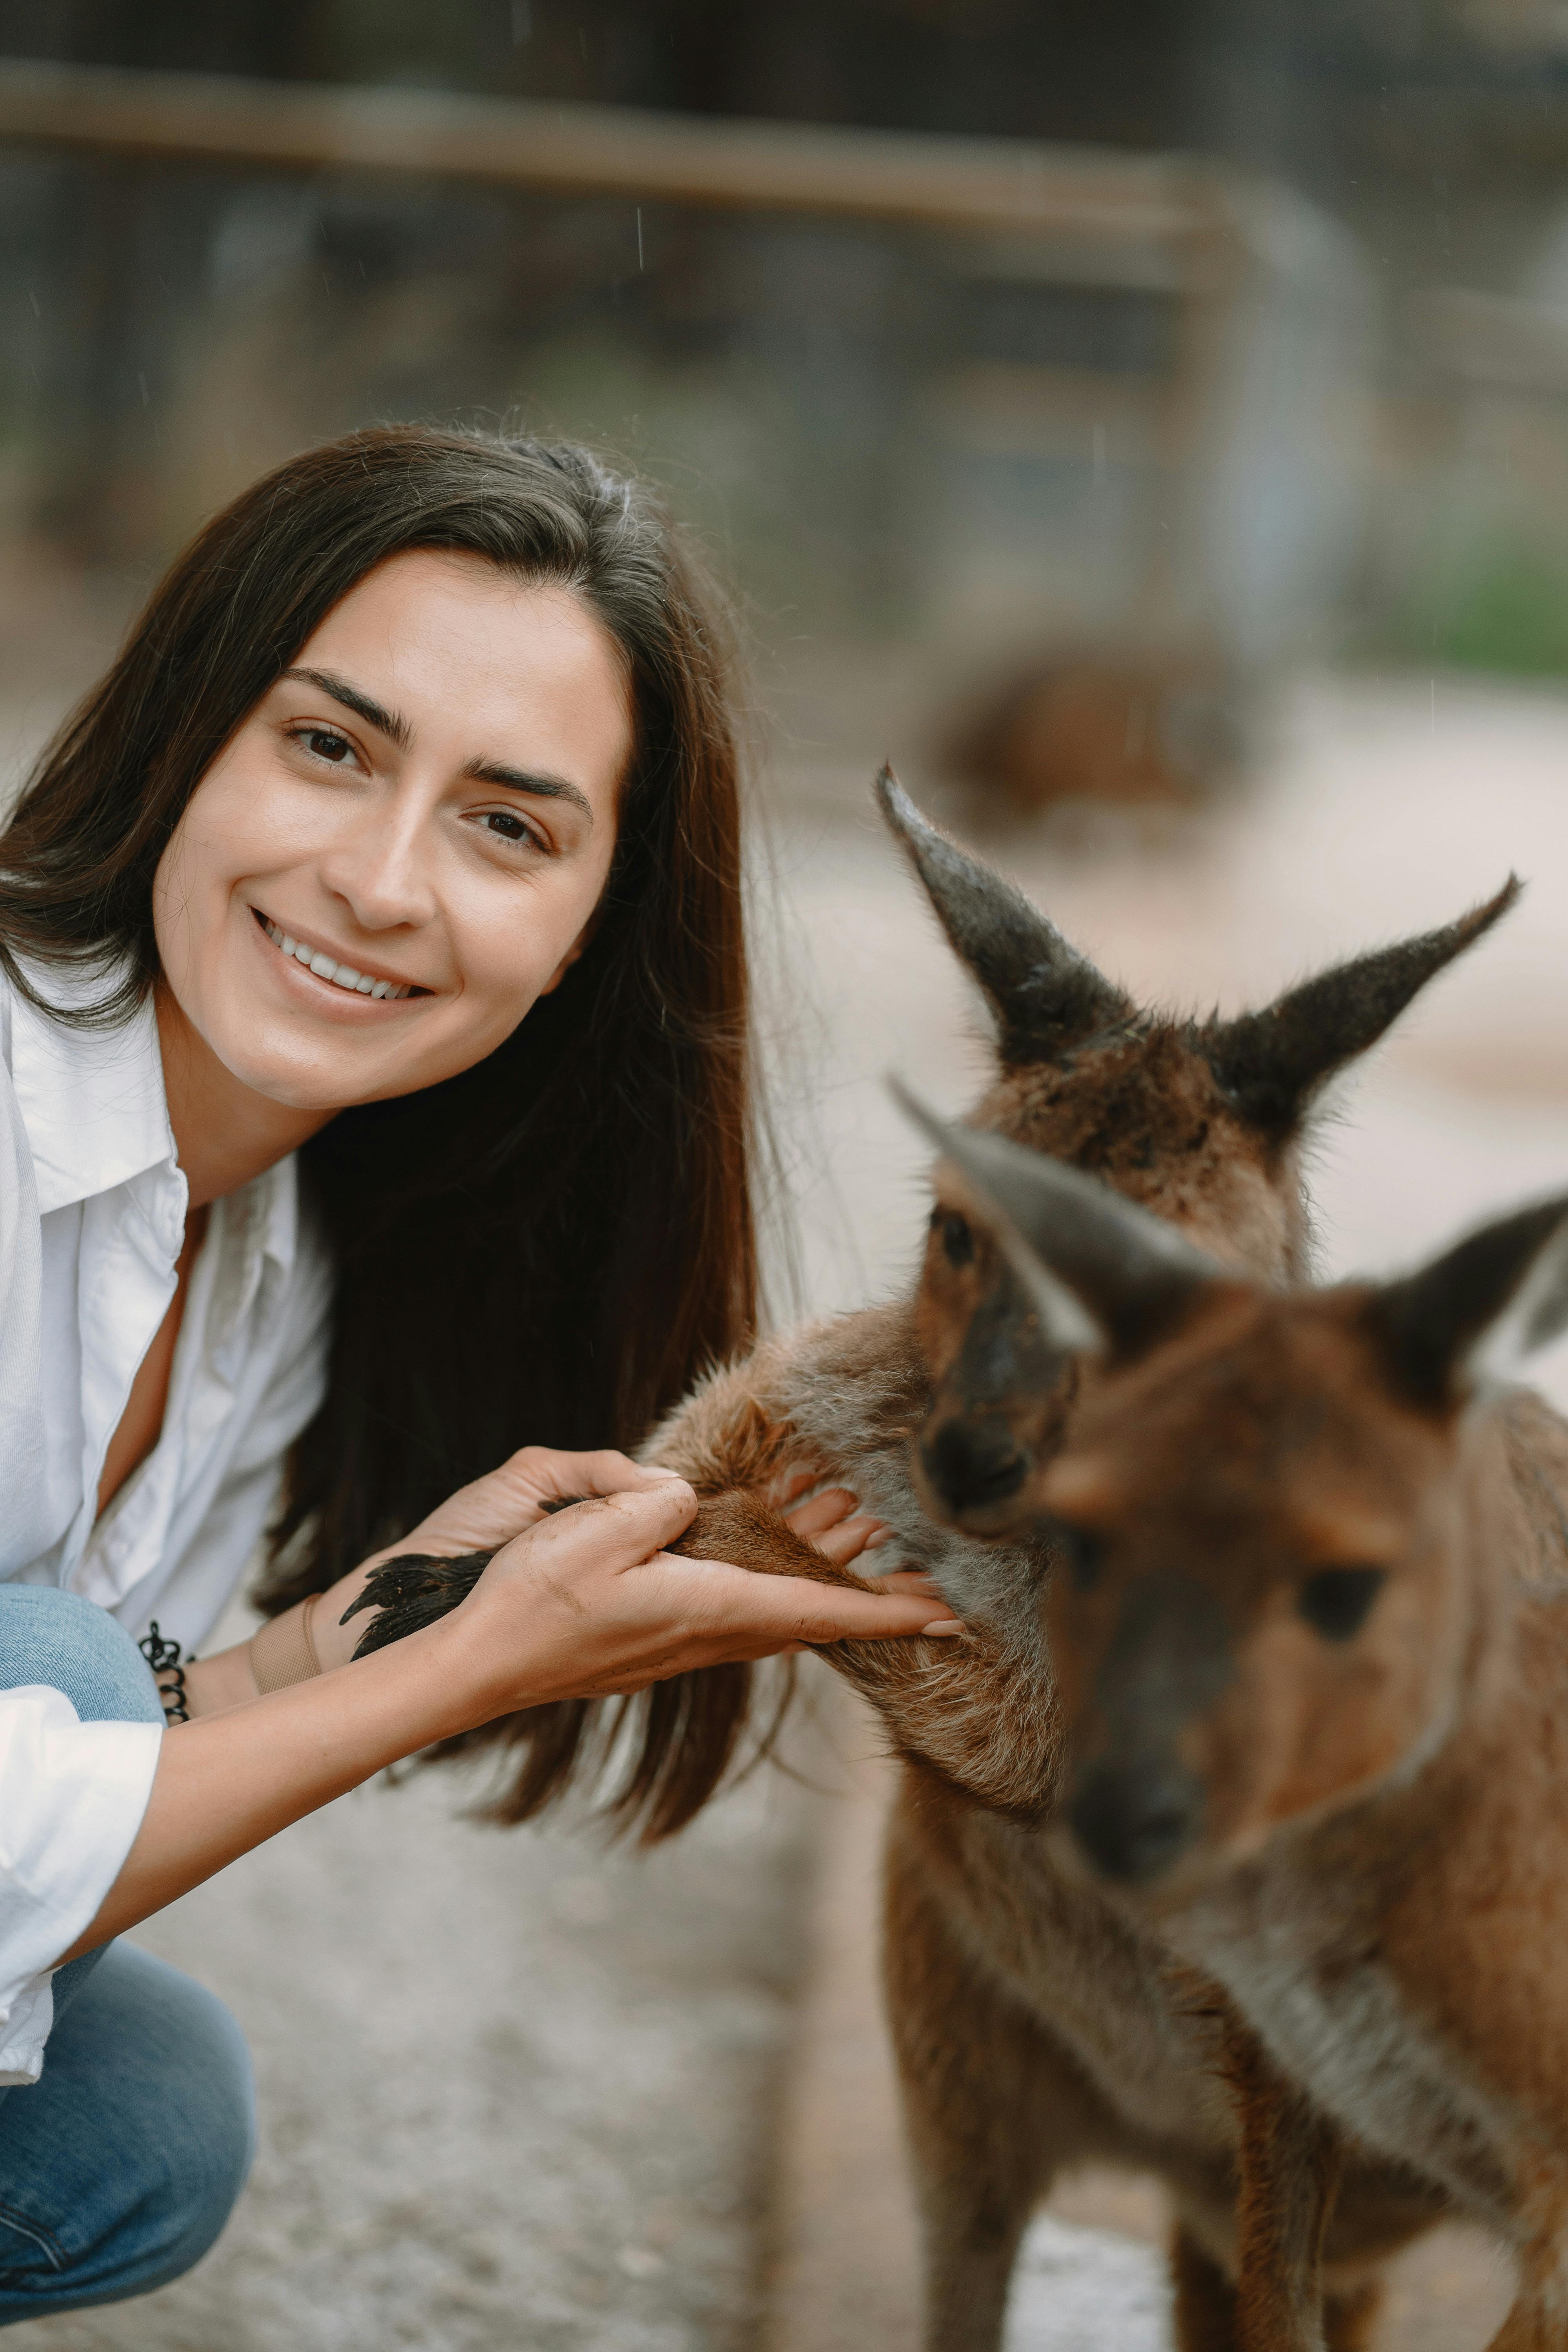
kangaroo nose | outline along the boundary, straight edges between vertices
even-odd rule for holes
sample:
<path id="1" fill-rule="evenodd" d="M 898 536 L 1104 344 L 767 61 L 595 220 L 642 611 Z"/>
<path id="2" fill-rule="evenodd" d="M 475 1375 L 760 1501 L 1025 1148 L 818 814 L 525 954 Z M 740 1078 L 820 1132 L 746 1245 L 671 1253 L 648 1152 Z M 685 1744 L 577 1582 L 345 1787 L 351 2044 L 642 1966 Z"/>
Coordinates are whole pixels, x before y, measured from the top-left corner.
<path id="1" fill-rule="evenodd" d="M 1088 1777 L 1070 1808 L 1070 1827 L 1091 1861 L 1105 1876 L 1135 1885 L 1146 1884 L 1162 1874 L 1196 1833 L 1202 1813 L 1202 1787 L 1195 1778 L 1174 1761 L 1100 1765 Z"/>
<path id="2" fill-rule="evenodd" d="M 1001 1502 L 1015 1494 L 1024 1483 L 1027 1466 L 1026 1455 L 1017 1448 L 1007 1423 L 997 1414 L 973 1419 L 951 1418 L 921 1447 L 921 1464 L 933 1489 L 950 1508 L 962 1510 Z"/>

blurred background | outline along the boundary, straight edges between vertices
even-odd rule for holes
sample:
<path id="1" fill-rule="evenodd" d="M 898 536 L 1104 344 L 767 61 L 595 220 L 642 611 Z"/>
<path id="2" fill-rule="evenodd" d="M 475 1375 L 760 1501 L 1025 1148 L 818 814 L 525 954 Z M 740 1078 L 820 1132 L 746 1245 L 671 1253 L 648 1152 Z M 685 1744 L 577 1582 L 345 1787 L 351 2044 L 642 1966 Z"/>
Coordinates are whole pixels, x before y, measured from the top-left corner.
<path id="1" fill-rule="evenodd" d="M 473 421 L 587 438 L 657 477 L 738 598 L 750 640 L 768 1028 L 806 1307 L 854 1306 L 908 1269 L 922 1212 L 921 1160 L 880 1092 L 889 1065 L 957 1108 L 979 1071 L 973 1006 L 867 812 L 869 772 L 887 753 L 926 803 L 1021 877 L 1076 940 L 1152 999 L 1254 1002 L 1327 957 L 1447 918 L 1517 866 L 1532 882 L 1522 911 L 1408 1022 L 1319 1155 L 1323 1265 L 1385 1264 L 1568 1169 L 1568 8 L 1563 0 L 0 0 L 0 759 L 11 779 L 100 667 L 162 564 L 204 515 L 289 451 L 374 417 Z M 220 2251 L 190 2280 L 143 2305 L 22 2330 L 40 2348 L 539 2345 L 555 2352 L 824 2352 L 912 2344 L 912 2240 L 874 1991 L 875 1730 L 826 1706 L 788 1778 L 758 1780 L 651 1863 L 607 1856 L 574 1830 L 500 1840 L 454 1822 L 450 1781 L 363 1793 L 152 1923 L 145 1938 L 221 1987 L 258 2046 L 268 2137 L 253 2191 Z M 1150 2352 L 1165 2342 L 1157 2205 L 1136 2185 L 1089 2181 L 1036 2234 L 1013 2322 L 1012 2352 Z M 1475 2243 L 1448 2241 L 1403 2279 L 1387 2342 L 1451 2352 L 1481 2343 L 1502 2284 Z"/>
<path id="2" fill-rule="evenodd" d="M 1557 0 L 5 0 L 0 37 L 12 60 L 252 80 L 248 110 L 223 89 L 9 74 L 0 178 L 0 428 L 10 566 L 127 595 L 213 504 L 284 451 L 375 415 L 466 415 L 593 435 L 652 469 L 720 549 L 752 605 L 767 690 L 796 717 L 847 673 L 879 683 L 857 697 L 908 749 L 1018 803 L 1079 788 L 1142 799 L 1201 792 L 1242 754 L 1258 691 L 1303 658 L 1427 662 L 1544 677 L 1567 666 L 1568 23 Z M 336 91 L 310 139 L 300 99 Z M 291 129 L 300 135 L 286 166 L 258 167 Z M 704 136 L 721 121 L 751 130 L 724 147 Z M 653 133 L 646 188 L 630 156 Z M 624 140 L 600 113 L 634 109 Z"/>

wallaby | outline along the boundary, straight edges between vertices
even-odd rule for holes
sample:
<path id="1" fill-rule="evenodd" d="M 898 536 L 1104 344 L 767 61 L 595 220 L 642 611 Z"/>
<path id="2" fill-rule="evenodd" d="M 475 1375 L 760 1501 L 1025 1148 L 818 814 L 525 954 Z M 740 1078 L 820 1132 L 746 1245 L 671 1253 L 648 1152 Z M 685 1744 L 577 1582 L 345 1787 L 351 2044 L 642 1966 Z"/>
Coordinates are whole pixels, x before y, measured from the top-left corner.
<path id="1" fill-rule="evenodd" d="M 1256 2040 L 1237 2083 L 1247 2126 L 1243 2188 L 1277 2298 L 1271 2346 L 1318 2345 L 1316 2249 L 1339 2182 L 1323 2121 L 1497 2232 L 1518 2258 L 1520 2293 L 1493 2352 L 1562 2352 L 1568 2343 L 1568 1425 L 1538 1395 L 1504 1385 L 1521 1360 L 1568 1328 L 1568 1195 L 1489 1224 L 1404 1279 L 1282 1295 L 1245 1281 L 1076 1172 L 983 1137 L 947 1137 L 967 1197 L 995 1220 L 1046 1328 L 1087 1368 L 1065 1444 L 1028 1481 L 1030 1507 L 1052 1517 L 1068 1565 L 1046 1599 L 1066 1748 L 1064 1811 L 1050 1837 L 1059 1860 L 1225 1987 Z M 1280 2078 L 1307 2095 L 1281 2116 Z"/>
<path id="2" fill-rule="evenodd" d="M 1235 2129 L 1229 2096 L 1213 2072 L 1217 2024 L 1169 1984 L 1165 1948 L 1056 1871 L 1038 1835 L 1058 1797 L 1059 1728 L 1039 1606 L 1053 1553 L 1036 1538 L 978 1540 L 1026 1474 L 975 1422 L 1061 1360 L 1042 1364 L 1028 1296 L 986 1233 L 940 1209 L 913 1294 L 768 1344 L 704 1384 L 648 1439 L 647 1454 L 681 1471 L 707 1498 L 686 1548 L 764 1569 L 845 1581 L 756 1499 L 788 1465 L 849 1486 L 896 1531 L 904 1557 L 933 1573 L 969 1630 L 963 1642 L 836 1645 L 828 1660 L 877 1706 L 908 1767 L 889 1836 L 888 1991 L 926 2231 L 929 2343 L 940 2352 L 990 2352 L 998 2341 L 1012 2262 L 1028 2213 L 1058 2167 L 1099 2157 L 1161 2174 L 1184 2219 L 1177 2253 L 1183 2352 L 1231 2345 Z M 1512 887 L 1457 924 L 1324 972 L 1259 1013 L 1188 1024 L 1144 1013 L 1075 951 L 1018 892 L 929 824 L 885 773 L 878 795 L 955 950 L 987 997 L 997 1028 L 998 1075 L 975 1114 L 984 1127 L 1087 1166 L 1239 1267 L 1281 1283 L 1301 1271 L 1307 1238 L 1297 1150 L 1304 1116 L 1325 1080 L 1379 1037 L 1417 991 L 1505 910 Z M 691 1724 L 663 1779 L 647 1776 L 655 1832 L 688 1819 L 716 1783 L 730 1749 L 701 1706 L 701 1676 L 653 1693 L 666 1726 Z M 1395 2244 L 1432 2216 L 1426 2189 L 1367 2175 L 1356 2208 L 1356 2249 Z M 476 1565 L 420 1563 L 386 1570 L 377 1596 L 404 1601 L 389 1634 L 459 1597 Z M 950 1348 L 963 1299 L 977 1310 Z M 1060 1432 L 1030 1433 L 1036 1459 Z M 961 1524 L 937 1525 L 927 1499 Z"/>

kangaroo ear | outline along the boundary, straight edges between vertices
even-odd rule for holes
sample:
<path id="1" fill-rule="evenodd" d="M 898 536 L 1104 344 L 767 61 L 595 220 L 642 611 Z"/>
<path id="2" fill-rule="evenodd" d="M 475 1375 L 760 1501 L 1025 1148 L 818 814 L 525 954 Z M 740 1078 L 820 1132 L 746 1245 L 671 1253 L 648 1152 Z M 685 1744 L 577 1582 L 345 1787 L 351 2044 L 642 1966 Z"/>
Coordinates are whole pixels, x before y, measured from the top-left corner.
<path id="1" fill-rule="evenodd" d="M 1173 1228 L 1079 1171 L 997 1135 L 948 1124 L 937 1118 L 895 1078 L 889 1083 L 898 1103 L 939 1150 L 977 1221 L 992 1230 L 1037 1307 L 1047 1344 L 1067 1352 L 1122 1356 L 1136 1354 L 1176 1325 L 1204 1286 L 1228 1278 L 1218 1264 L 1186 1242 Z"/>
<path id="2" fill-rule="evenodd" d="M 969 856 L 922 815 L 901 788 L 889 767 L 883 766 L 874 788 L 881 813 L 912 865 L 954 950 L 985 992 L 996 1018 L 1001 1058 L 1008 1066 L 1055 1058 L 1090 1034 L 1132 1017 L 1136 1008 L 1129 998 L 1073 949 L 1022 894 L 989 867 Z"/>
<path id="3" fill-rule="evenodd" d="M 1194 1040 L 1244 1119 L 1281 1140 L 1298 1127 L 1319 1090 L 1333 1075 L 1379 1039 L 1423 986 L 1483 934 L 1516 902 L 1523 886 L 1512 875 L 1496 896 L 1446 927 L 1340 964 L 1289 991 L 1262 1011 L 1208 1024 Z"/>
<path id="4" fill-rule="evenodd" d="M 1568 1195 L 1520 1212 L 1471 1234 L 1420 1271 L 1379 1290 L 1367 1310 L 1369 1323 L 1402 1387 L 1418 1402 L 1434 1408 L 1462 1402 L 1481 1381 L 1510 1379 L 1525 1359 L 1568 1328 Z"/>

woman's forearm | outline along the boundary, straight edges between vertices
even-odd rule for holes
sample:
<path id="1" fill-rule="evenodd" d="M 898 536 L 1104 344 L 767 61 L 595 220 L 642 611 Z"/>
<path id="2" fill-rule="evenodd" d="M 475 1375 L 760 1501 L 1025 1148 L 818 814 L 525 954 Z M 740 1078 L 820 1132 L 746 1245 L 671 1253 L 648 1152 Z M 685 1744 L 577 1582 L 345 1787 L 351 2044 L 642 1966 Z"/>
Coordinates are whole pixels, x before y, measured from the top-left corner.
<path id="1" fill-rule="evenodd" d="M 258 1695 L 249 1640 L 188 1664 L 185 1670 L 185 1694 L 192 1718 L 207 1717 L 255 1700 Z M 315 1600 L 311 1613 L 312 1643 L 323 1671 L 349 1662 L 366 1622 L 362 1616 L 344 1626 L 341 1621 L 374 1566 L 411 1545 L 391 1547 L 372 1556 Z"/>
<path id="2" fill-rule="evenodd" d="M 179 1727 L 165 1736 L 146 1812 L 125 1864 L 94 1920 L 61 1962 L 130 1928 L 294 1822 L 362 1783 L 385 1766 L 466 1727 L 475 1719 L 470 1678 L 456 1657 L 452 1636 L 445 1622 L 353 1665 Z"/>

